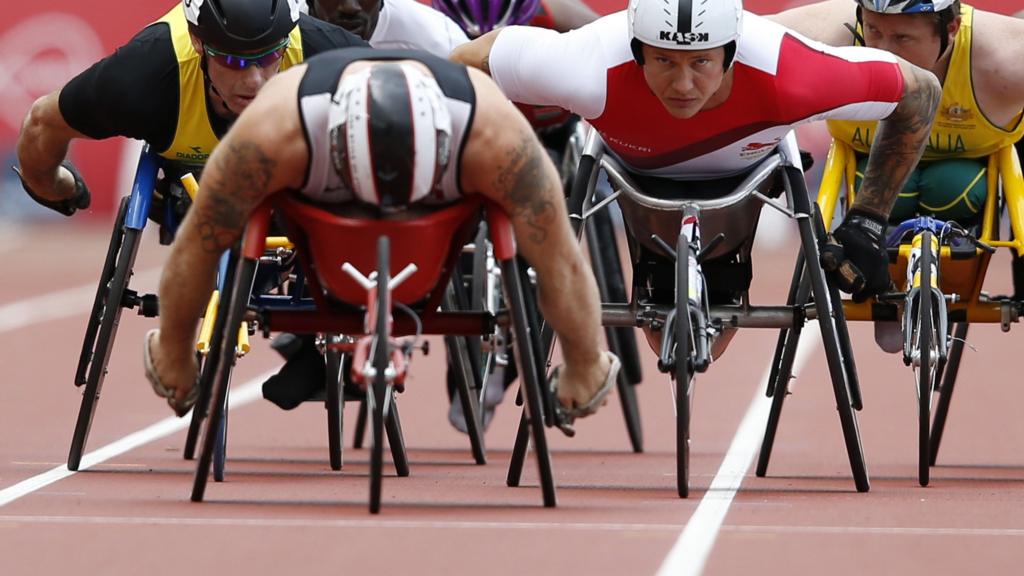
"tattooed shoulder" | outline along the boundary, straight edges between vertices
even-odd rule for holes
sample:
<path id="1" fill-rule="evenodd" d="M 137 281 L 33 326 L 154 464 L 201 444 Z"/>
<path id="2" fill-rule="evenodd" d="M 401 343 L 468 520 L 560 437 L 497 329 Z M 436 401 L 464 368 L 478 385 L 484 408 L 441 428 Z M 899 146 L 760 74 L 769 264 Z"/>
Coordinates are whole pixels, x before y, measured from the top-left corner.
<path id="1" fill-rule="evenodd" d="M 515 219 L 522 219 L 531 229 L 530 240 L 538 244 L 544 243 L 548 234 L 547 230 L 556 215 L 553 205 L 543 192 L 542 187 L 549 185 L 545 162 L 551 162 L 539 145 L 532 133 L 525 133 L 518 143 L 508 150 L 494 181 L 494 188 L 505 198 L 505 205 L 512 210 L 511 216 Z"/>
<path id="2" fill-rule="evenodd" d="M 201 194 L 204 198 L 195 205 L 196 222 L 204 251 L 219 252 L 228 248 L 240 234 L 251 212 L 269 192 L 268 188 L 277 162 L 265 153 L 257 142 L 226 142 L 226 148 L 217 152 L 211 160 L 216 164 L 208 168 L 202 183 Z"/>

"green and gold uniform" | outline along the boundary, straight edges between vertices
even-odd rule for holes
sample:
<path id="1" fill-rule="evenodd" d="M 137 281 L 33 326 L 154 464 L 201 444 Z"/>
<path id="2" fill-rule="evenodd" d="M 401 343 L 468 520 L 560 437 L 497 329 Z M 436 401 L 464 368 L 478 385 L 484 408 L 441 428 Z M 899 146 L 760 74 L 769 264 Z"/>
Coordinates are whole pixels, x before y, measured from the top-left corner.
<path id="1" fill-rule="evenodd" d="M 980 109 L 976 100 L 971 71 L 972 57 L 973 7 L 962 5 L 962 22 L 954 43 L 938 111 L 921 163 L 911 175 L 890 216 L 891 221 L 901 221 L 918 213 L 933 215 L 944 220 L 970 221 L 980 211 L 986 195 L 987 156 L 1019 140 L 1024 133 L 1024 123 L 1021 112 L 1005 127 L 993 124 Z M 829 130 L 836 139 L 850 144 L 858 153 L 866 154 L 875 136 L 877 122 L 828 121 Z M 862 176 L 867 158 L 861 157 L 858 166 L 858 177 Z"/>

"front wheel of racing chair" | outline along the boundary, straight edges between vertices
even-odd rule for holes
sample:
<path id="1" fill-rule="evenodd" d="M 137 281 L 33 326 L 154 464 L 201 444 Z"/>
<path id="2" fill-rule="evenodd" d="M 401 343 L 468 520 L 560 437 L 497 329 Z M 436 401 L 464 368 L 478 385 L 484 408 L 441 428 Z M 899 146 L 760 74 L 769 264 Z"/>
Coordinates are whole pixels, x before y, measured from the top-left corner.
<path id="1" fill-rule="evenodd" d="M 691 309 L 690 288 L 692 281 L 700 282 L 700 278 L 690 278 L 689 258 L 693 257 L 685 234 L 680 234 L 677 244 L 676 279 L 676 303 L 674 319 L 674 363 L 672 375 L 675 385 L 677 488 L 679 497 L 686 498 L 689 493 L 689 454 L 691 402 L 695 363 L 694 359 L 695 345 L 691 319 L 693 314 L 700 312 Z"/>
<path id="2" fill-rule="evenodd" d="M 76 422 L 68 458 L 68 470 L 79 469 L 104 380 L 123 309 L 139 307 L 139 313 L 148 317 L 157 316 L 157 302 L 153 296 L 141 296 L 128 288 L 157 178 L 161 161 L 147 149 L 140 156 L 131 195 L 122 199 L 120 205 L 89 318 L 74 381 L 76 386 L 83 387 L 83 396 Z"/>
<path id="3" fill-rule="evenodd" d="M 918 446 L 919 482 L 921 486 L 928 486 L 929 480 L 931 409 L 933 393 L 936 389 L 937 377 L 942 370 L 945 358 L 942 348 L 945 339 L 943 298 L 937 287 L 938 243 L 930 231 L 924 231 L 914 238 L 915 247 L 919 253 L 916 259 L 912 255 L 908 274 L 907 299 L 904 309 L 904 323 L 905 345 L 904 362 L 914 368 L 918 407 L 919 431 Z"/>
<path id="4" fill-rule="evenodd" d="M 387 374 L 391 358 L 390 334 L 389 323 L 391 309 L 390 294 L 390 273 L 389 244 L 387 236 L 381 236 L 377 243 L 377 264 L 375 284 L 376 309 L 372 311 L 373 335 L 371 357 L 369 361 L 373 369 L 367 397 L 372 426 L 371 431 L 370 485 L 369 508 L 372 514 L 380 511 L 383 470 L 384 421 L 387 419 L 392 398 L 391 387 Z"/>

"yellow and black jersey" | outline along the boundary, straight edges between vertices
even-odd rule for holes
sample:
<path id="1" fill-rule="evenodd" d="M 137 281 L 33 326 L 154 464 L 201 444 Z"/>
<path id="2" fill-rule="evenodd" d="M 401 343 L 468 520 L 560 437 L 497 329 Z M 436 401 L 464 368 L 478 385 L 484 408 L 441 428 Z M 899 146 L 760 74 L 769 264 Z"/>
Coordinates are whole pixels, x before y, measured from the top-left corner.
<path id="1" fill-rule="evenodd" d="M 979 108 L 975 95 L 972 76 L 973 7 L 963 4 L 961 13 L 962 22 L 956 38 L 946 78 L 943 84 L 943 93 L 926 149 L 923 154 L 922 160 L 931 161 L 952 158 L 978 158 L 987 156 L 1002 148 L 1020 140 L 1024 133 L 1024 118 L 1020 112 L 1007 126 L 999 126 L 991 122 Z M 867 153 L 874 139 L 877 122 L 829 121 L 828 126 L 833 137 L 849 144 L 861 153 Z"/>
<path id="2" fill-rule="evenodd" d="M 119 136 L 144 140 L 158 153 L 169 160 L 191 164 L 203 164 L 228 128 L 231 120 L 220 117 L 211 109 L 201 67 L 202 57 L 190 44 L 187 21 L 179 4 L 161 19 L 145 28 L 127 43 L 68 82 L 60 93 L 59 106 L 65 121 L 74 129 L 91 138 L 98 139 Z M 361 38 L 341 28 L 303 14 L 291 35 L 291 42 L 281 65 L 281 70 L 294 65 L 313 55 L 338 48 L 369 46 Z"/>

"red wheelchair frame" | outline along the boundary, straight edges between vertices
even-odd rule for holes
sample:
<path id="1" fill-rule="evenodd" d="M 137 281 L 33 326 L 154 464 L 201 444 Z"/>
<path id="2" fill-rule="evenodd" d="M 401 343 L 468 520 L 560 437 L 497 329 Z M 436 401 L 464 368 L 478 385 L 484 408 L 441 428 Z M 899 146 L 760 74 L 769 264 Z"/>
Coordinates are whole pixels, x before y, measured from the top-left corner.
<path id="1" fill-rule="evenodd" d="M 236 326 L 247 312 L 253 277 L 263 252 L 272 212 L 283 220 L 288 236 L 295 245 L 308 285 L 312 306 L 302 309 L 264 305 L 255 311 L 255 321 L 266 337 L 273 331 L 307 334 L 320 333 L 364 337 L 365 363 L 355 362 L 352 370 L 371 376 L 367 403 L 373 412 L 370 485 L 370 512 L 380 509 L 384 425 L 394 404 L 393 391 L 400 368 L 395 365 L 394 347 L 402 345 L 392 337 L 415 334 L 476 335 L 492 333 L 496 323 L 509 322 L 518 345 L 514 347 L 521 372 L 521 393 L 526 399 L 523 418 L 529 423 L 539 469 L 544 506 L 556 505 L 554 481 L 544 427 L 552 424 L 547 415 L 552 401 L 542 385 L 545 379 L 537 335 L 538 323 L 530 318 L 524 271 L 517 264 L 515 243 L 509 219 L 498 206 L 476 195 L 411 220 L 358 219 L 339 215 L 283 192 L 267 201 L 252 214 L 240 246 L 238 262 L 231 286 L 226 286 L 222 302 L 228 302 L 227 326 Z M 507 309 L 497 313 L 439 310 L 457 257 L 465 243 L 471 238 L 481 217 L 486 217 L 496 259 L 500 262 Z M 192 494 L 193 501 L 203 500 L 216 436 L 224 410 L 236 331 L 222 330 L 221 353 L 214 374 L 206 424 Z M 358 270 L 377 270 L 372 289 L 342 268 L 346 264 Z M 418 271 L 390 290 L 391 270 L 402 270 L 412 263 Z M 406 314 L 391 316 L 393 300 L 405 306 Z"/>

